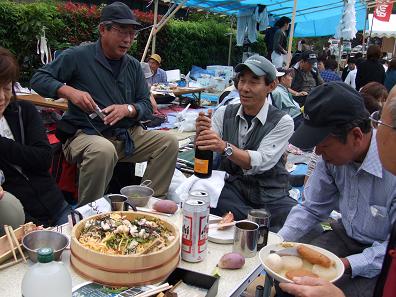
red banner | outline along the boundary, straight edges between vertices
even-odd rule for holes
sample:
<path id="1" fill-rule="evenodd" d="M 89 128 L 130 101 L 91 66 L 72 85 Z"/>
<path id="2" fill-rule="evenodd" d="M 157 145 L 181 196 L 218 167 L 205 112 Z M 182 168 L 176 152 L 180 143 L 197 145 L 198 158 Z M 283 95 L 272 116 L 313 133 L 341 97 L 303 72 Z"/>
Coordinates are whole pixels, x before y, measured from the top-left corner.
<path id="1" fill-rule="evenodd" d="M 374 12 L 374 18 L 375 18 L 380 21 L 385 22 L 389 22 L 393 7 L 393 2 L 390 0 L 377 0 L 376 6 Z"/>

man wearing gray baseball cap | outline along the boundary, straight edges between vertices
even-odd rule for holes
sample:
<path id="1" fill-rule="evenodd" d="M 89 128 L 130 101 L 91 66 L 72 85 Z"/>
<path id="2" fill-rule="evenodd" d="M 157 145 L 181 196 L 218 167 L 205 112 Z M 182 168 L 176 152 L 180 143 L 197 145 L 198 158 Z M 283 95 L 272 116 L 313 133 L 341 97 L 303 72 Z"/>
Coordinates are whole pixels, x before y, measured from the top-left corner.
<path id="1" fill-rule="evenodd" d="M 265 57 L 254 55 L 236 66 L 237 76 L 237 86 L 240 96 L 241 104 L 231 104 L 221 107 L 214 113 L 212 119 L 201 112 L 196 123 L 196 145 L 203 150 L 210 150 L 221 155 L 220 169 L 228 173 L 228 177 L 223 188 L 216 208 L 211 210 L 213 214 L 222 215 L 229 211 L 233 212 L 235 219 L 246 219 L 249 210 L 256 208 L 267 208 L 271 213 L 271 229 L 276 230 L 280 228 L 291 208 L 296 202 L 288 195 L 289 187 L 288 176 L 282 156 L 288 144 L 288 140 L 293 132 L 293 121 L 290 116 L 269 104 L 266 96 L 276 87 L 276 69 Z"/>

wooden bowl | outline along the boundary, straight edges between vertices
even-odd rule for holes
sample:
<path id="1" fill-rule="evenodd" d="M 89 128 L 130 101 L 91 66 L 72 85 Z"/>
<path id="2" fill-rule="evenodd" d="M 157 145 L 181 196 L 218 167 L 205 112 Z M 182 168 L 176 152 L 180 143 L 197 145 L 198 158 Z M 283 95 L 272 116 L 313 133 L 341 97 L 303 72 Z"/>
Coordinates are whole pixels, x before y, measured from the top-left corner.
<path id="1" fill-rule="evenodd" d="M 130 287 L 138 285 L 151 284 L 157 283 L 166 279 L 169 274 L 176 268 L 180 260 L 180 235 L 177 227 L 174 225 L 149 214 L 138 212 L 114 212 L 126 216 L 129 221 L 141 218 L 160 220 L 163 225 L 174 234 L 175 238 L 171 244 L 162 250 L 142 255 L 109 255 L 100 253 L 83 246 L 78 240 L 87 220 L 94 218 L 100 218 L 109 214 L 101 214 L 92 216 L 81 221 L 73 228 L 71 236 L 71 257 L 70 259 L 73 269 L 83 277 L 102 284 L 117 287 Z"/>

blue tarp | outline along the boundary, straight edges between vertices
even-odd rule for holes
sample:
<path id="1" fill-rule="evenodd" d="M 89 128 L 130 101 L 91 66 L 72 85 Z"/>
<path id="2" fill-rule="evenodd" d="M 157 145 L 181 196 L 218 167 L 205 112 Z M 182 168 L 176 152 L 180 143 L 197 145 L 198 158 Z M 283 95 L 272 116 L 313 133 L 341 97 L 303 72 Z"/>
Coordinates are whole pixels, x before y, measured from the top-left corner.
<path id="1" fill-rule="evenodd" d="M 310 37 L 334 35 L 342 14 L 344 0 L 298 0 L 297 4 L 296 15 L 295 37 Z M 287 16 L 291 18 L 292 15 L 294 0 L 243 0 L 239 1 L 235 0 L 187 0 L 185 6 L 212 12 L 237 16 L 245 11 L 250 10 L 259 4 L 266 5 L 268 12 L 276 17 Z M 361 0 L 357 0 L 355 5 L 357 21 L 357 30 L 363 30 L 366 13 L 366 1 Z M 172 2 L 180 3 L 184 0 L 171 0 Z"/>

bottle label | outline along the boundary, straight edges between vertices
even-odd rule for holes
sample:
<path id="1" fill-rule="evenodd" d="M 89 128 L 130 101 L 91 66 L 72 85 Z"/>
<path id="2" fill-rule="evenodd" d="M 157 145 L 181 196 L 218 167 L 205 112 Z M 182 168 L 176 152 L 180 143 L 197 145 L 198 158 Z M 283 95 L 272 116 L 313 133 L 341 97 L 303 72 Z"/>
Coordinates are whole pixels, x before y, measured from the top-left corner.
<path id="1" fill-rule="evenodd" d="M 209 170 L 209 160 L 204 160 L 195 158 L 194 166 L 194 170 L 195 172 L 203 174 L 207 174 Z"/>

